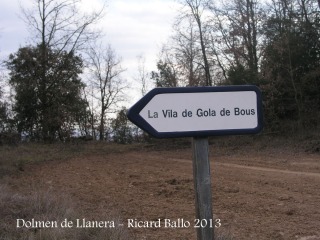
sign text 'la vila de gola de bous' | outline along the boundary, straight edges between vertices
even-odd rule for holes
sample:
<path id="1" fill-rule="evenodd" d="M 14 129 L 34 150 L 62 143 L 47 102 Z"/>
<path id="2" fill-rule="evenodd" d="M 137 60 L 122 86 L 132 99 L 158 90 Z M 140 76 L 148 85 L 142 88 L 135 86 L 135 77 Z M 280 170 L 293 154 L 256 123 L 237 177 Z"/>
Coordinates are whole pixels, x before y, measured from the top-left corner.
<path id="1" fill-rule="evenodd" d="M 128 113 L 128 118 L 139 127 L 155 137 L 178 137 L 199 136 L 222 135 L 258 133 L 261 129 L 262 124 L 261 103 L 261 94 L 258 88 L 254 86 L 230 86 L 226 87 L 201 87 L 179 88 L 156 88 L 151 91 L 133 106 Z"/>

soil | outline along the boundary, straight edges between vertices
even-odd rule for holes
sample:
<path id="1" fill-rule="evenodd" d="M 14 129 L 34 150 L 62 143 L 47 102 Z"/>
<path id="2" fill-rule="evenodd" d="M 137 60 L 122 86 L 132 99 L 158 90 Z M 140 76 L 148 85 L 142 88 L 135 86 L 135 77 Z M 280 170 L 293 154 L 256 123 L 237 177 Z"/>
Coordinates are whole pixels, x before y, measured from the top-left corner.
<path id="1" fill-rule="evenodd" d="M 115 214 L 121 218 L 125 228 L 128 228 L 128 219 L 139 221 L 160 221 L 162 225 L 158 228 L 129 228 L 130 233 L 137 239 L 196 239 L 196 229 L 194 229 L 195 207 L 191 148 L 184 149 L 168 150 L 136 149 L 121 153 L 112 153 L 104 155 L 94 154 L 70 159 L 66 161 L 54 161 L 41 164 L 26 166 L 24 172 L 11 180 L 10 185 L 16 189 L 27 189 L 36 184 L 43 187 L 52 189 L 58 194 L 66 193 L 71 195 L 76 205 L 83 210 L 85 219 L 85 212 L 95 213 L 98 217 L 101 210 Z M 210 150 L 212 194 L 214 219 L 220 219 L 221 227 L 214 230 L 222 234 L 229 235 L 229 239 L 246 239 L 263 240 L 267 239 L 306 240 L 315 240 L 320 238 L 320 154 L 293 151 L 289 149 L 272 151 L 246 148 L 240 150 L 220 149 L 211 145 Z M 192 223 L 190 227 L 164 228 L 164 222 L 166 218 L 172 221 L 188 221 Z"/>

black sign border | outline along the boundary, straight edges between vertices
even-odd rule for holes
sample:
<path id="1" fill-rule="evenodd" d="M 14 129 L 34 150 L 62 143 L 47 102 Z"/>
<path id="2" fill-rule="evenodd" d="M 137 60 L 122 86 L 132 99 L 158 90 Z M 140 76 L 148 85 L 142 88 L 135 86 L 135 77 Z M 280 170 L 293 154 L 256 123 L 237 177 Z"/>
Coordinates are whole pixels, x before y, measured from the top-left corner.
<path id="1" fill-rule="evenodd" d="M 258 87 L 251 85 L 243 85 L 239 86 L 225 86 L 203 87 L 186 87 L 164 88 L 155 88 L 149 92 L 128 110 L 127 115 L 128 119 L 137 126 L 151 135 L 157 138 L 167 138 L 190 137 L 201 137 L 212 136 L 233 135 L 256 134 L 262 131 L 263 127 L 262 95 Z M 168 132 L 159 132 L 154 129 L 150 124 L 139 115 L 140 111 L 146 106 L 153 97 L 159 94 L 178 93 L 190 93 L 213 92 L 238 92 L 241 91 L 252 91 L 256 92 L 257 98 L 257 108 L 258 124 L 256 128 L 244 129 L 213 130 L 198 131 Z"/>

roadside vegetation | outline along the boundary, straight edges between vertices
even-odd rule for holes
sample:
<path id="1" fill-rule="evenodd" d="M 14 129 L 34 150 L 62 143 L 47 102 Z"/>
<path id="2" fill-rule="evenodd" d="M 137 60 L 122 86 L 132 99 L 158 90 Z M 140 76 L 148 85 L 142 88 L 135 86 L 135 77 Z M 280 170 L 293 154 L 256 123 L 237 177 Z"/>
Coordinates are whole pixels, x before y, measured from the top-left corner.
<path id="1" fill-rule="evenodd" d="M 109 215 L 108 210 L 101 210 L 98 222 L 102 219 L 115 219 L 115 228 L 62 228 L 61 223 L 66 219 L 69 221 L 76 222 L 76 219 L 82 219 L 86 216 L 86 219 L 94 220 L 95 218 L 87 213 L 83 214 L 81 210 L 77 207 L 69 196 L 58 194 L 46 188 L 46 190 L 36 187 L 30 192 L 21 192 L 17 193 L 4 184 L 0 184 L 0 214 L 1 218 L 0 225 L 0 240 L 16 240 L 20 239 L 39 240 L 43 239 L 48 240 L 62 239 L 69 240 L 116 240 L 135 239 L 128 233 L 126 228 L 118 228 L 119 217 Z M 29 228 L 25 227 L 17 228 L 17 219 L 22 219 L 26 221 L 36 220 L 56 222 L 58 227 L 48 228 Z M 19 225 L 24 224 L 20 220 Z"/>

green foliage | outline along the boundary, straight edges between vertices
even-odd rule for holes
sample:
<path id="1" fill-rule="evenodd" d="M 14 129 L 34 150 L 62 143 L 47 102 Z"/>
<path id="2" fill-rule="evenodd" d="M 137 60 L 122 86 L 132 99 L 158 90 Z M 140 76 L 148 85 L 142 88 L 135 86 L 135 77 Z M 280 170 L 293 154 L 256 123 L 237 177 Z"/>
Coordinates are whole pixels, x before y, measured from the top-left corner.
<path id="1" fill-rule="evenodd" d="M 127 109 L 126 108 L 122 108 L 118 113 L 115 119 L 112 120 L 111 125 L 111 126 L 113 130 L 113 138 L 114 142 L 124 144 L 131 143 L 134 141 L 139 141 L 139 138 L 140 134 L 138 128 L 132 125 L 132 124 L 128 119 L 126 113 L 127 113 Z"/>
<path id="2" fill-rule="evenodd" d="M 10 140 L 11 136 L 12 136 L 16 135 L 16 131 L 15 124 L 12 118 L 10 110 L 10 106 L 8 102 L 8 101 L 3 98 L 3 92 L 1 91 L 2 89 L 0 88 L 0 145 L 7 142 L 8 139 L 10 143 L 11 138 Z M 0 84 L 2 80 L 0 75 Z"/>
<path id="3" fill-rule="evenodd" d="M 312 11 L 311 5 L 307 8 L 300 8 L 293 0 L 291 8 L 287 7 L 283 4 L 283 9 L 284 15 L 276 12 L 268 21 L 265 30 L 267 39 L 267 43 L 264 56 L 261 67 L 261 73 L 264 80 L 264 84 L 262 88 L 265 94 L 266 117 L 270 124 L 274 126 L 276 122 L 287 120 L 294 121 L 298 128 L 313 128 L 317 127 L 319 118 L 320 90 L 320 36 L 319 27 L 320 15 Z"/>
<path id="4" fill-rule="evenodd" d="M 83 63 L 81 58 L 72 52 L 68 53 L 63 51 L 62 52 L 38 45 L 36 48 L 31 46 L 20 48 L 15 54 L 11 54 L 7 63 L 10 73 L 10 83 L 15 91 L 15 104 L 13 109 L 16 113 L 16 119 L 19 132 L 27 133 L 32 139 L 49 140 L 53 140 L 58 137 L 62 139 L 70 136 L 74 127 L 74 123 L 77 117 L 85 112 L 86 102 L 81 98 L 80 91 L 83 85 L 79 76 L 82 72 Z"/>
<path id="5" fill-rule="evenodd" d="M 177 85 L 178 79 L 177 81 L 177 76 L 173 67 L 168 63 L 160 60 L 157 64 L 158 72 L 154 72 L 154 70 L 151 74 L 151 78 L 155 81 L 156 87 L 176 87 Z"/>
<path id="6" fill-rule="evenodd" d="M 232 85 L 238 85 L 253 84 L 258 85 L 258 77 L 257 73 L 249 69 L 247 69 L 242 65 L 238 65 L 236 66 L 232 66 L 227 73 L 228 79 L 228 83 L 230 83 Z"/>
<path id="7" fill-rule="evenodd" d="M 6 131 L 7 126 L 6 125 L 8 120 L 7 105 L 7 104 L 0 101 L 0 133 Z"/>

